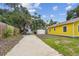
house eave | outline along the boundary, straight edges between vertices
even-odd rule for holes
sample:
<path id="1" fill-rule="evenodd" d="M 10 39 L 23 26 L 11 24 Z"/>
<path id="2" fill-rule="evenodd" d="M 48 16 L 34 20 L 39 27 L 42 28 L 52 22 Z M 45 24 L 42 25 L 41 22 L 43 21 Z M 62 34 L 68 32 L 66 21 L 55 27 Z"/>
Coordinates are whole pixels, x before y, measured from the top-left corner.
<path id="1" fill-rule="evenodd" d="M 79 21 L 79 16 L 78 18 L 72 19 L 68 21 L 60 23 L 61 24 L 56 24 L 46 27 L 48 28 L 60 26 L 65 25 L 72 23 L 77 22 Z M 76 20 L 75 21 L 75 19 L 76 19 Z"/>

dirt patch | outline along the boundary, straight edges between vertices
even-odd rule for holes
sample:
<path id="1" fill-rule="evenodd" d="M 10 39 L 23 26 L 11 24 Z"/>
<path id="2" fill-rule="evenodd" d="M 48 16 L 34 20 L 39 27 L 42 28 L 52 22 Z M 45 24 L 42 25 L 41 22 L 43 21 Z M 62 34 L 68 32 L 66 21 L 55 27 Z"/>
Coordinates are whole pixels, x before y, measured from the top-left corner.
<path id="1" fill-rule="evenodd" d="M 73 41 L 65 40 L 61 40 L 61 43 L 65 44 L 69 44 Z"/>
<path id="2" fill-rule="evenodd" d="M 21 35 L 19 36 L 18 34 L 18 36 L 10 38 L 11 39 L 0 39 L 0 56 L 2 56 L 6 55 L 7 52 L 11 50 L 11 48 L 12 48 L 19 42 L 22 37 Z"/>

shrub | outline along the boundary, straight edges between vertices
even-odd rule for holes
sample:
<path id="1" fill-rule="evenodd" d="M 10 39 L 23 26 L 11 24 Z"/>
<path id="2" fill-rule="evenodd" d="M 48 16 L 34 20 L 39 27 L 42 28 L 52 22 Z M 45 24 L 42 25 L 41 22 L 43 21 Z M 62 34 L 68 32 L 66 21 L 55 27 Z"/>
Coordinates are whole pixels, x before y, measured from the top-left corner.
<path id="1" fill-rule="evenodd" d="M 19 34 L 20 32 L 21 31 L 17 28 L 14 28 L 14 34 L 15 36 Z"/>
<path id="2" fill-rule="evenodd" d="M 13 27 L 8 25 L 4 32 L 3 36 L 6 38 L 11 37 L 12 36 L 14 32 L 14 28 Z"/>

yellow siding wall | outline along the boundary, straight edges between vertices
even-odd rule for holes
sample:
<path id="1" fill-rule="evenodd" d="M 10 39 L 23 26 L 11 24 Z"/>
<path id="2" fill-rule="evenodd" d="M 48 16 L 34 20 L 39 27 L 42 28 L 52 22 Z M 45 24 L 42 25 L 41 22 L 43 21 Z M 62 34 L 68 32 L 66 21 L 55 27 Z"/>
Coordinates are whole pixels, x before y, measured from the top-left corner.
<path id="1" fill-rule="evenodd" d="M 74 35 L 76 36 L 79 36 L 78 28 L 79 24 L 79 21 L 74 23 L 74 29 L 75 27 L 74 31 Z"/>
<path id="2" fill-rule="evenodd" d="M 55 31 L 54 32 L 54 27 L 50 28 L 48 30 L 48 34 L 60 35 L 69 36 L 73 36 L 73 24 L 66 24 L 68 25 L 63 25 L 57 26 Z M 63 32 L 63 26 L 67 26 L 67 32 Z M 49 30 L 51 29 L 51 31 Z"/>
<path id="3" fill-rule="evenodd" d="M 66 25 L 67 29 L 67 32 L 62 32 L 63 35 L 68 36 L 73 36 L 73 24 L 71 23 Z M 63 31 L 63 26 L 62 29 Z"/>

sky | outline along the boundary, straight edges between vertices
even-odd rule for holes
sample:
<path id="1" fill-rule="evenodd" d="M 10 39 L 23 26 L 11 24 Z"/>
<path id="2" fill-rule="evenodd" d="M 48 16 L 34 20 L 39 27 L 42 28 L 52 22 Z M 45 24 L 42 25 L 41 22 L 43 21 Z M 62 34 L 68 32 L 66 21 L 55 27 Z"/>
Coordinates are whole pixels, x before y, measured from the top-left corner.
<path id="1" fill-rule="evenodd" d="M 41 15 L 42 19 L 44 19 L 45 22 L 50 21 L 51 18 L 53 21 L 61 22 L 66 21 L 67 11 L 73 9 L 78 6 L 78 3 L 21 3 L 23 7 L 26 7 L 32 16 L 35 12 L 36 12 Z M 0 4 L 0 8 L 4 8 L 3 9 L 7 8 L 8 10 L 9 7 L 3 4 Z"/>

